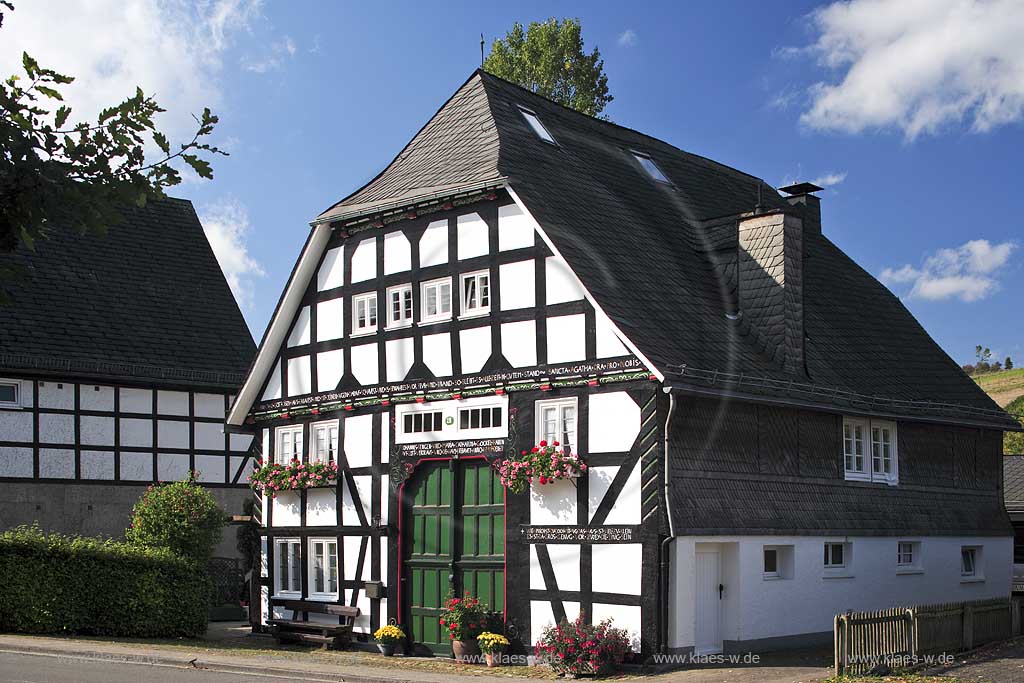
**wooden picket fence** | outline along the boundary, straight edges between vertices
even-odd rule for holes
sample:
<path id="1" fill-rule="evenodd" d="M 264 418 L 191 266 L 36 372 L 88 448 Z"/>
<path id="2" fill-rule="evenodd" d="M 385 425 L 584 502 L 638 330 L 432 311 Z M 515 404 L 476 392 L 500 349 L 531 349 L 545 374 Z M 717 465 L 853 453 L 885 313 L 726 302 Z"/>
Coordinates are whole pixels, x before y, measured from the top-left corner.
<path id="1" fill-rule="evenodd" d="M 1011 637 L 1015 626 L 1019 629 L 1020 602 L 1005 598 L 894 608 L 871 612 L 852 612 L 836 615 L 834 623 L 835 671 L 837 676 L 865 674 L 884 662 L 894 669 L 913 664 L 920 655 L 952 654 Z M 1018 612 L 1015 620 L 1012 608 Z"/>

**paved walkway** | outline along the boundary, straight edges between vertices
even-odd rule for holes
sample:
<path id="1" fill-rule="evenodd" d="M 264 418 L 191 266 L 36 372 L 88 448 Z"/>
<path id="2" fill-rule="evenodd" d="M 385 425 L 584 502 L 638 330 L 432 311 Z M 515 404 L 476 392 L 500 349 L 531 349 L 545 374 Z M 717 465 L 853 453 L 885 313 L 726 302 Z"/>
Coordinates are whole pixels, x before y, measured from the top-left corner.
<path id="1" fill-rule="evenodd" d="M 250 635 L 246 627 L 236 624 L 213 624 L 203 640 L 161 641 L 118 641 L 82 638 L 42 637 L 0 633 L 0 656 L 24 661 L 24 654 L 40 658 L 40 667 L 72 664 L 97 672 L 114 665 L 150 665 L 166 671 L 167 667 L 239 675 L 253 675 L 332 682 L 367 683 L 450 683 L 461 680 L 467 683 L 509 683 L 510 678 L 555 678 L 554 673 L 543 667 L 505 667 L 490 669 L 480 666 L 458 665 L 445 658 L 397 658 L 389 660 L 369 652 L 328 652 L 291 646 L 279 647 L 268 637 Z M 628 674 L 622 678 L 650 681 L 654 683 L 813 683 L 829 676 L 828 653 L 818 651 L 765 655 L 757 665 L 706 664 L 699 667 L 656 675 Z"/>
<path id="2" fill-rule="evenodd" d="M 933 668 L 923 672 L 928 674 L 955 677 L 966 682 L 1005 683 L 1021 683 L 1024 679 L 1024 637 L 989 647 L 963 657 L 958 657 L 954 664 Z"/>

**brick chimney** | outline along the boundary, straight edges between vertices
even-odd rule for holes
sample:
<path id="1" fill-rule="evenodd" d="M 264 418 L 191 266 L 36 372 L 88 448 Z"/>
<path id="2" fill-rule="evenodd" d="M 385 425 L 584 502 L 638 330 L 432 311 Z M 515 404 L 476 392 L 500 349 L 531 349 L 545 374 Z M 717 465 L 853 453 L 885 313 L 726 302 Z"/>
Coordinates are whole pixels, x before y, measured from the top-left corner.
<path id="1" fill-rule="evenodd" d="M 789 373 L 802 374 L 804 369 L 803 258 L 803 220 L 797 216 L 781 210 L 752 214 L 740 220 L 738 231 L 738 304 L 747 333 L 761 350 Z"/>

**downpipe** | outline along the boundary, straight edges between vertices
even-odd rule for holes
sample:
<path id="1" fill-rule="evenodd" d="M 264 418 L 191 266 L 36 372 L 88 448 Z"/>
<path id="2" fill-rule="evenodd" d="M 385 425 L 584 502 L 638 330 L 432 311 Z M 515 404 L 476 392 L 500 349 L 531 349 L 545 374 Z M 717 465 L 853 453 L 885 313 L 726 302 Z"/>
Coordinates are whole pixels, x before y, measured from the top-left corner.
<path id="1" fill-rule="evenodd" d="M 669 406 L 664 427 L 664 437 L 663 456 L 664 460 L 663 485 L 663 493 L 670 534 L 659 544 L 659 632 L 659 646 L 660 654 L 668 654 L 668 639 L 669 629 L 668 620 L 670 613 L 669 599 L 670 595 L 670 549 L 669 544 L 675 540 L 674 527 L 670 506 L 669 487 L 669 430 L 675 407 L 675 401 L 670 387 L 666 386 L 662 388 L 669 396 Z"/>

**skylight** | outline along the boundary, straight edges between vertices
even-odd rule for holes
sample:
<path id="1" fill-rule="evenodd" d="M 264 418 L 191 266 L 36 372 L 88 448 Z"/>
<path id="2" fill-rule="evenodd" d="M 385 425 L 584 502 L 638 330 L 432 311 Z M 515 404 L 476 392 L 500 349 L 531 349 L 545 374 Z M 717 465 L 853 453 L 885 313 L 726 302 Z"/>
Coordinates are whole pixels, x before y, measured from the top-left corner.
<path id="1" fill-rule="evenodd" d="M 535 113 L 527 109 L 520 107 L 520 111 L 534 132 L 543 140 L 552 144 L 558 144 L 542 123 Z"/>
<path id="2" fill-rule="evenodd" d="M 667 177 L 655 163 L 651 157 L 640 152 L 633 151 L 632 154 L 641 166 L 648 174 L 650 177 L 659 182 L 669 184 L 670 182 Z"/>

